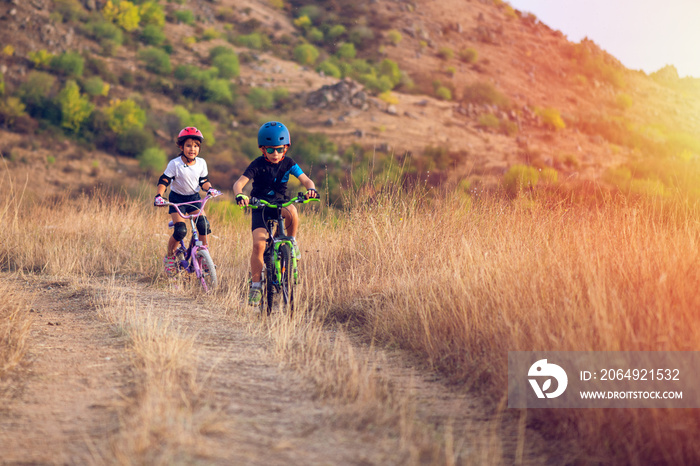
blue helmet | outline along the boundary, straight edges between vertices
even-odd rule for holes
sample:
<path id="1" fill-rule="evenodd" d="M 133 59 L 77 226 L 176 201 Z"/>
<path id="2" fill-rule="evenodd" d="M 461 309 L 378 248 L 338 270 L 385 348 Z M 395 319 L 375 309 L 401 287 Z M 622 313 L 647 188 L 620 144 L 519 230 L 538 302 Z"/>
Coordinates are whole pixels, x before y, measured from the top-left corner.
<path id="1" fill-rule="evenodd" d="M 259 147 L 268 146 L 291 145 L 291 139 L 289 131 L 286 126 L 279 122 L 275 121 L 270 121 L 261 126 L 258 133 L 258 143 Z"/>

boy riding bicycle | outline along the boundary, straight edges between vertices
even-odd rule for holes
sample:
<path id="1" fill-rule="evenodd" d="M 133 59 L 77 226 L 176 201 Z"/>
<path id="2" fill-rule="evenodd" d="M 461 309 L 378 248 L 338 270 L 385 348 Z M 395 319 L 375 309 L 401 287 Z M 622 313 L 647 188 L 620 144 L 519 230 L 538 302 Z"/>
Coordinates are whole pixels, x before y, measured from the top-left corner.
<path id="1" fill-rule="evenodd" d="M 162 196 L 170 185 L 169 199 L 170 203 L 180 203 L 200 200 L 199 190 L 203 190 L 213 195 L 220 195 L 219 191 L 212 188 L 208 178 L 208 168 L 205 160 L 199 157 L 200 147 L 204 138 L 201 132 L 195 127 L 186 127 L 178 133 L 177 144 L 181 151 L 176 158 L 170 160 L 164 172 L 159 178 L 156 195 L 154 201 L 154 206 L 163 206 L 166 202 Z M 184 218 L 179 214 L 174 206 L 170 206 L 169 210 L 174 226 L 173 235 L 168 239 L 167 253 L 163 260 L 166 273 L 171 276 L 177 271 L 176 264 L 175 250 L 180 241 L 187 236 L 187 227 Z M 211 231 L 207 217 L 203 215 L 198 218 L 196 225 L 199 236 L 204 246 L 208 246 L 208 235 Z M 196 203 L 179 207 L 185 215 L 192 213 L 198 214 L 201 204 Z"/>
<path id="2" fill-rule="evenodd" d="M 246 207 L 249 203 L 249 198 L 241 192 L 249 181 L 253 181 L 251 196 L 271 202 L 285 201 L 289 199 L 286 193 L 289 176 L 294 175 L 307 190 L 305 195 L 306 199 L 319 197 L 314 182 L 304 173 L 294 160 L 285 156 L 291 145 L 291 138 L 288 128 L 279 122 L 271 121 L 262 125 L 258 133 L 258 144 L 263 155 L 254 160 L 234 184 L 233 189 L 237 204 Z M 252 211 L 252 230 L 253 248 L 251 256 L 251 267 L 252 283 L 249 295 L 249 305 L 258 305 L 262 297 L 261 278 L 264 251 L 268 234 L 265 225 L 267 219 L 263 209 Z M 294 204 L 282 209 L 282 215 L 285 221 L 285 229 L 292 240 L 296 257 L 300 259 L 300 253 L 295 239 L 299 224 L 299 217 Z"/>

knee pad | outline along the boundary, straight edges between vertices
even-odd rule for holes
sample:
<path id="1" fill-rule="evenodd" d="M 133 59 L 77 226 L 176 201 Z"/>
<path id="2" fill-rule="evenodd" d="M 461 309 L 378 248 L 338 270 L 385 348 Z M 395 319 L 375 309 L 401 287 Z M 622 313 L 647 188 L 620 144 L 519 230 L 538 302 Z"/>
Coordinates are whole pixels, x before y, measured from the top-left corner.
<path id="1" fill-rule="evenodd" d="M 197 220 L 196 224 L 197 230 L 200 235 L 207 235 L 211 233 L 210 226 L 210 224 L 208 220 L 205 216 L 200 216 Z"/>
<path id="2" fill-rule="evenodd" d="M 186 237 L 187 233 L 187 228 L 185 223 L 183 222 L 178 222 L 173 225 L 175 226 L 174 227 L 173 238 L 178 241 L 182 240 Z"/>

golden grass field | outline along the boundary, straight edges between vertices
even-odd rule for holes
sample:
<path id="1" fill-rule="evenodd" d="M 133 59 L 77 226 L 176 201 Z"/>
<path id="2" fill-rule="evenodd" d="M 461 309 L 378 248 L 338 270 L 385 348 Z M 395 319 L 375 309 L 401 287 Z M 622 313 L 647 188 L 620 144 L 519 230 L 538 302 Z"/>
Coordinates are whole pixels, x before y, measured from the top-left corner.
<path id="1" fill-rule="evenodd" d="M 261 325 L 257 318 L 248 323 L 251 330 L 274 340 L 278 353 L 316 382 L 321 392 L 353 404 L 361 400 L 369 412 L 385 410 L 384 421 L 406 425 L 407 402 L 394 396 L 385 382 L 372 376 L 372 362 L 353 352 L 352 340 L 407 353 L 489 402 L 495 418 L 505 411 L 508 351 L 637 351 L 698 351 L 700 211 L 681 200 L 632 200 L 621 197 L 588 204 L 521 199 L 481 198 L 421 189 L 406 193 L 386 183 L 382 189 L 348 194 L 345 211 L 302 207 L 301 247 L 304 279 L 299 309 L 293 319 Z M 38 199 L 14 184 L 0 207 L 6 234 L 0 250 L 0 264 L 5 272 L 84 278 L 99 276 L 129 277 L 167 287 L 159 264 L 168 237 L 167 215 L 151 207 L 148 188 L 140 198 L 103 194 Z M 542 425 L 546 435 L 578 445 L 573 458 L 635 464 L 652 462 L 680 464 L 700 461 L 700 448 L 696 441 L 700 418 L 694 410 L 588 410 L 520 411 L 521 422 Z M 167 399 L 199 390 L 188 365 L 191 341 L 149 321 L 136 322 L 127 302 L 116 311 L 103 311 L 104 318 L 128 332 L 142 386 L 133 402 L 149 408 L 124 421 L 131 436 L 117 439 L 124 454 L 145 449 L 140 434 L 160 407 L 148 397 Z M 246 291 L 249 250 L 249 220 L 229 201 L 214 201 L 209 212 L 213 231 L 210 246 L 222 283 L 213 298 L 237 314 Z M 19 362 L 28 326 L 22 297 L 5 300 L 0 311 L 0 376 Z M 439 445 L 423 446 L 412 458 L 431 458 L 438 463 L 453 463 L 448 440 L 442 439 Z M 170 377 L 176 392 L 155 394 L 148 382 Z M 482 458 L 500 458 L 496 441 L 486 442 Z M 400 429 L 408 444 L 423 435 L 405 427 Z M 223 428 L 200 418 L 199 430 Z M 333 339 L 323 332 L 328 328 L 346 330 Z M 180 408 L 173 416 L 189 415 Z"/>

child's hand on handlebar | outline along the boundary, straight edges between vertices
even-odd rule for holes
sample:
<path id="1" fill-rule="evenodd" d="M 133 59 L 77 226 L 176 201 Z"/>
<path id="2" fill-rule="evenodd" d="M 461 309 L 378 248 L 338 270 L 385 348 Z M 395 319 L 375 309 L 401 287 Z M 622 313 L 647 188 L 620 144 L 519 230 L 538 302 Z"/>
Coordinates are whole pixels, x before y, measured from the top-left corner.
<path id="1" fill-rule="evenodd" d="M 249 197 L 243 194 L 238 194 L 235 199 L 236 199 L 237 206 L 238 205 L 242 207 L 247 207 L 249 204 Z"/>
<path id="2" fill-rule="evenodd" d="M 319 196 L 319 195 L 316 189 L 312 188 L 308 190 L 304 196 L 307 199 L 314 198 L 318 198 Z"/>
<path id="3" fill-rule="evenodd" d="M 157 207 L 161 206 L 165 206 L 167 202 L 160 194 L 157 194 L 155 197 L 154 202 L 154 206 L 158 206 Z"/>
<path id="4" fill-rule="evenodd" d="M 222 193 L 218 190 L 214 188 L 210 188 L 208 192 L 206 193 L 212 197 L 216 197 L 221 195 Z"/>

